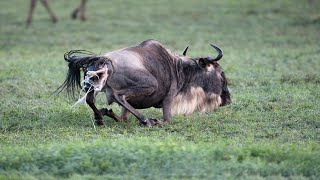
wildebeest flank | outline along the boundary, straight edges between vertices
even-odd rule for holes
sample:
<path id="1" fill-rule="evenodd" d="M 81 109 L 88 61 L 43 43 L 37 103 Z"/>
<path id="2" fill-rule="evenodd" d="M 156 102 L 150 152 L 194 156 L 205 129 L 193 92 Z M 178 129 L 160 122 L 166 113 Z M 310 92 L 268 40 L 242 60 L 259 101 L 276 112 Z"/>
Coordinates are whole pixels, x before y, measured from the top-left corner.
<path id="1" fill-rule="evenodd" d="M 186 56 L 187 48 L 182 55 L 177 55 L 166 48 L 160 43 L 154 40 L 147 40 L 136 46 L 130 47 L 100 55 L 96 55 L 88 54 L 84 56 L 84 51 L 73 50 L 65 54 L 65 59 L 68 63 L 69 68 L 67 76 L 65 81 L 59 89 L 60 91 L 65 90 L 74 95 L 75 90 L 84 86 L 87 93 L 86 100 L 87 104 L 92 108 L 97 125 L 103 125 L 103 115 L 107 115 L 117 121 L 126 120 L 130 112 L 138 119 L 141 124 L 148 126 L 152 126 L 161 122 L 160 120 L 144 117 L 137 109 L 149 108 L 151 107 L 162 108 L 163 112 L 163 122 L 170 122 L 173 114 L 189 114 L 196 111 L 205 112 L 209 112 L 214 110 L 219 107 L 230 103 L 231 101 L 227 80 L 221 67 L 217 61 L 223 57 L 222 52 L 218 47 L 211 45 L 218 53 L 217 58 L 207 57 L 203 57 L 193 58 Z M 109 104 L 114 102 L 123 107 L 120 118 L 114 114 L 111 109 L 104 108 L 99 110 L 95 104 L 95 96 L 100 91 L 104 92 Z M 81 85 L 81 69 L 87 81 Z M 78 55 L 82 53 L 82 57 Z"/>

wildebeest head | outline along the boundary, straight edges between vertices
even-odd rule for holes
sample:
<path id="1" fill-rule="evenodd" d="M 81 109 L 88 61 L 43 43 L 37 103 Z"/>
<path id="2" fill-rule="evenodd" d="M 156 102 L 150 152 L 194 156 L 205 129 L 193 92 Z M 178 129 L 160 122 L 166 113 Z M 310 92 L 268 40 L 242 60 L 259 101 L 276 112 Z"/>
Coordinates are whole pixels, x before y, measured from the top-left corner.
<path id="1" fill-rule="evenodd" d="M 190 58 L 185 56 L 187 51 L 188 47 L 183 51 L 183 56 L 178 56 L 181 60 L 180 71 L 178 74 L 182 74 L 179 81 L 179 92 L 174 100 L 173 111 L 178 114 L 189 114 L 195 111 L 199 111 L 204 112 L 211 111 L 215 109 L 219 106 L 223 106 L 227 104 L 231 103 L 231 99 L 228 87 L 228 82 L 225 76 L 224 72 L 222 68 L 218 62 L 223 56 L 222 50 L 219 48 L 211 44 L 211 45 L 218 53 L 217 57 L 213 58 L 210 56 L 206 57 Z"/>
<path id="2" fill-rule="evenodd" d="M 218 63 L 217 61 L 219 61 L 223 56 L 222 50 L 216 46 L 210 44 L 213 48 L 217 50 L 218 54 L 219 55 L 215 58 L 209 57 L 211 56 L 204 58 L 199 58 L 198 60 L 198 64 L 208 72 L 213 71 L 218 75 L 218 79 L 220 79 L 220 83 L 221 93 L 220 98 L 221 96 L 221 106 L 231 103 L 231 99 L 228 87 L 228 82 L 225 76 L 224 72 L 222 68 Z"/>

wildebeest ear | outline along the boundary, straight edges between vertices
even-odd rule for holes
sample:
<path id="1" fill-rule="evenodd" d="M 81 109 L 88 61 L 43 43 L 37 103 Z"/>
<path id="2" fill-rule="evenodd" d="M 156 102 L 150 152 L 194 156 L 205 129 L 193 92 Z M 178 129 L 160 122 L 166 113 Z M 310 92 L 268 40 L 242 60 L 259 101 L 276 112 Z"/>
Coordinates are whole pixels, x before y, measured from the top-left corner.
<path id="1" fill-rule="evenodd" d="M 204 68 L 209 64 L 210 64 L 210 61 L 206 58 L 200 58 L 199 61 L 199 65 Z"/>

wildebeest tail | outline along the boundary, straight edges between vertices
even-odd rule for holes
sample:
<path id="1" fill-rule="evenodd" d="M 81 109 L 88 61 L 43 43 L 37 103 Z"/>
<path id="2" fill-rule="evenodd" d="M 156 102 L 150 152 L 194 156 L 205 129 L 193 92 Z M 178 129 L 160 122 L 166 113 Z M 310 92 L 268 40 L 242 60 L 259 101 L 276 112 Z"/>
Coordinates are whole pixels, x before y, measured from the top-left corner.
<path id="1" fill-rule="evenodd" d="M 68 63 L 68 70 L 66 78 L 62 85 L 57 89 L 54 93 L 58 94 L 63 91 L 67 91 L 67 94 L 73 96 L 71 97 L 75 98 L 75 92 L 80 89 L 82 88 L 81 83 L 81 69 L 84 73 L 85 72 L 88 65 L 95 61 L 99 59 L 99 57 L 95 55 L 95 54 L 85 50 L 72 50 L 64 54 L 64 58 Z M 82 55 L 88 55 L 86 56 L 80 56 Z"/>

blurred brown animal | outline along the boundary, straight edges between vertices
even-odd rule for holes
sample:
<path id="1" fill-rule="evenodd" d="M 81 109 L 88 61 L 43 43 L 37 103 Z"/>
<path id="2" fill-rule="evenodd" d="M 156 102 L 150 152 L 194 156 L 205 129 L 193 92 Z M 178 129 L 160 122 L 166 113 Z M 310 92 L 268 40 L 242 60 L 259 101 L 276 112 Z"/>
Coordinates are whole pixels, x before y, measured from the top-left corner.
<path id="1" fill-rule="evenodd" d="M 83 21 L 87 20 L 86 19 L 85 12 L 85 7 L 87 0 L 81 0 L 79 6 L 78 6 L 72 11 L 71 18 L 74 19 L 78 18 L 78 17 Z M 30 3 L 30 7 L 26 23 L 28 28 L 31 25 L 32 21 L 33 14 L 38 0 L 31 0 Z M 48 0 L 39 0 L 43 5 L 46 9 L 49 15 L 52 22 L 55 23 L 59 20 L 58 19 L 51 9 L 49 5 Z"/>

